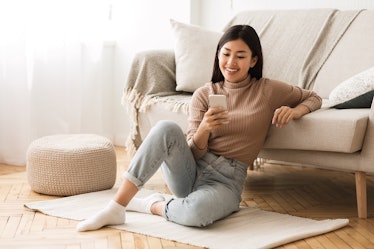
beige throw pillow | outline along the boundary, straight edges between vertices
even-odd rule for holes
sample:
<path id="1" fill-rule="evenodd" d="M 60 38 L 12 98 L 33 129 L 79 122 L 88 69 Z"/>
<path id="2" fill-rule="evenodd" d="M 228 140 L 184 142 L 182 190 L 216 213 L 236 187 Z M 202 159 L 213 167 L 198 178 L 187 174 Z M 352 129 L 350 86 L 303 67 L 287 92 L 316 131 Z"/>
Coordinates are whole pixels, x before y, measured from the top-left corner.
<path id="1" fill-rule="evenodd" d="M 176 71 L 176 90 L 179 91 L 193 92 L 198 88 L 211 80 L 212 73 L 217 45 L 222 33 L 218 32 L 210 31 L 195 25 L 185 24 L 171 19 L 170 22 L 175 38 L 175 49 Z"/>

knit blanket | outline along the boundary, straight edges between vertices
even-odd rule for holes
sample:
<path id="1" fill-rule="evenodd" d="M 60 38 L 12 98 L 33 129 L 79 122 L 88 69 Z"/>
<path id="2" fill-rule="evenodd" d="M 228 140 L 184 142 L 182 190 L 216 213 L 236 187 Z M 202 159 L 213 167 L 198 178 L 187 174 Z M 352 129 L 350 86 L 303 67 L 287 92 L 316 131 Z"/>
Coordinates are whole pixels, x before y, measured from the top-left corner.
<path id="1" fill-rule="evenodd" d="M 175 64 L 175 58 L 173 50 L 153 50 L 138 53 L 134 57 L 125 87 L 122 99 L 122 104 L 126 107 L 129 114 L 130 122 L 130 133 L 126 142 L 127 151 L 132 155 L 140 145 L 142 141 L 139 133 L 138 118 L 138 112 L 146 112 L 149 106 L 158 101 L 161 96 L 169 96 L 183 94 L 183 93 L 176 93 Z M 178 111 L 183 110 L 187 114 L 187 104 L 182 105 L 172 99 L 163 101 L 171 102 L 170 106 L 174 106 L 171 111 Z"/>
<path id="2" fill-rule="evenodd" d="M 264 58 L 263 77 L 280 80 L 307 89 L 312 89 L 314 81 L 319 71 L 341 38 L 361 11 L 357 10 L 347 11 L 339 11 L 335 9 L 314 9 L 308 10 L 260 11 L 245 11 L 237 14 L 227 25 L 225 29 L 236 24 L 248 24 L 255 28 L 261 39 Z M 134 59 L 127 79 L 122 102 L 127 108 L 131 120 L 130 134 L 126 143 L 127 149 L 132 155 L 142 142 L 139 132 L 138 119 L 139 112 L 146 112 L 151 105 L 159 101 L 168 102 L 169 110 L 188 114 L 188 102 L 179 102 L 178 98 L 166 97 L 164 96 L 191 95 L 191 93 L 176 92 L 175 73 L 175 59 L 173 50 L 156 50 L 138 53 Z"/>

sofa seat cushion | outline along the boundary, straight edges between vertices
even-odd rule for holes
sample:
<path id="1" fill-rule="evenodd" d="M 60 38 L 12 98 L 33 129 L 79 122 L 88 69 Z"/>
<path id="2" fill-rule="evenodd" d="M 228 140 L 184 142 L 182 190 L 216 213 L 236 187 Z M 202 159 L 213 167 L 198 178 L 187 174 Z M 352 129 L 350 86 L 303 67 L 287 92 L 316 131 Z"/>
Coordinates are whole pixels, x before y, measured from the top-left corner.
<path id="1" fill-rule="evenodd" d="M 283 128 L 276 128 L 272 126 L 269 132 L 268 137 L 265 143 L 265 148 L 274 149 L 295 149 L 302 150 L 325 151 L 335 152 L 352 153 L 361 150 L 367 126 L 370 108 L 358 109 L 335 109 L 323 108 L 312 113 L 310 113 L 298 120 L 293 121 Z"/>
<path id="2" fill-rule="evenodd" d="M 291 149 L 353 153 L 361 150 L 367 126 L 370 108 L 356 109 L 345 109 L 323 108 L 314 112 L 308 114 L 298 120 L 293 121 L 283 128 L 276 128 L 272 126 L 269 131 L 264 147 L 271 149 Z M 182 94 L 157 98 L 157 101 L 152 103 L 145 111 L 139 113 L 139 131 L 143 140 L 151 128 L 160 120 L 173 120 L 180 125 L 185 133 L 187 130 L 187 120 L 188 106 L 191 96 Z"/>

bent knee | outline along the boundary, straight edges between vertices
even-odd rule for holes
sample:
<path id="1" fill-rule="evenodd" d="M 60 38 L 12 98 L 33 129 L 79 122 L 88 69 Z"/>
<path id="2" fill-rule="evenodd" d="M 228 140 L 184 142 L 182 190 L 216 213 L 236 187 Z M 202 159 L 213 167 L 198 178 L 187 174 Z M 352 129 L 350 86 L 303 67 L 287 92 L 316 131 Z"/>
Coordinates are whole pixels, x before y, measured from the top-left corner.
<path id="1" fill-rule="evenodd" d="M 155 128 L 166 130 L 173 130 L 175 129 L 180 130 L 180 128 L 178 124 L 173 121 L 169 120 L 161 120 L 156 123 Z"/>
<path id="2" fill-rule="evenodd" d="M 178 222 L 178 223 L 186 226 L 197 227 L 204 227 L 209 225 L 213 223 L 215 220 L 211 215 L 204 213 L 206 214 L 203 214 L 197 210 L 196 209 L 194 210 L 190 210 L 185 212 L 183 216 Z"/>
<path id="3" fill-rule="evenodd" d="M 196 227 L 204 227 L 209 225 L 220 219 L 221 219 L 231 214 L 239 209 L 239 204 L 237 205 L 233 204 L 229 205 L 224 205 L 218 206 L 213 203 L 203 201 L 187 204 L 185 201 L 184 203 L 177 200 L 173 200 L 176 201 L 173 206 L 173 201 L 169 203 L 170 207 L 168 207 L 167 216 L 168 220 L 169 220 L 182 225 Z"/>

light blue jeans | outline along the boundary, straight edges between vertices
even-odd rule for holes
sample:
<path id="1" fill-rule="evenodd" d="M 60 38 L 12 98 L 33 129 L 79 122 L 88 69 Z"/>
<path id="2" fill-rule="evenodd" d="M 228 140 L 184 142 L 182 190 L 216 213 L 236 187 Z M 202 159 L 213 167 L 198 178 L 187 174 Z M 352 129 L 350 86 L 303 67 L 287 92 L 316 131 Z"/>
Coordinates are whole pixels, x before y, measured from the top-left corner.
<path id="1" fill-rule="evenodd" d="M 215 155 L 209 152 L 199 160 L 195 160 L 184 135 L 180 127 L 172 121 L 159 121 L 152 129 L 138 150 L 130 164 L 129 170 L 124 173 L 124 177 L 133 183 L 140 189 L 154 174 L 161 166 L 164 178 L 170 190 L 176 198 L 171 199 L 165 207 L 163 215 L 167 220 L 180 224 L 188 226 L 206 226 L 239 210 L 243 185 L 247 174 L 247 169 L 248 165 L 236 160 L 230 159 Z"/>

